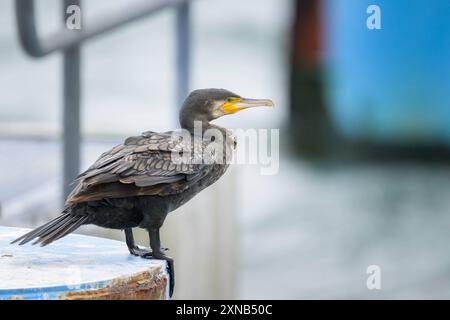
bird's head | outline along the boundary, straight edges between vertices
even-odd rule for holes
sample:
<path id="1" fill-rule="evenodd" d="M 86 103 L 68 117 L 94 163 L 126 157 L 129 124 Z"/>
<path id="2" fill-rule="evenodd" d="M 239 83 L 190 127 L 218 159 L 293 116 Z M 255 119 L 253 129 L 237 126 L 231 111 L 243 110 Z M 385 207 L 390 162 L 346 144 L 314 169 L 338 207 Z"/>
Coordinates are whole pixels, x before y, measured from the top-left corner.
<path id="1" fill-rule="evenodd" d="M 192 128 L 194 121 L 208 122 L 226 115 L 235 113 L 242 110 L 254 107 L 265 106 L 274 106 L 273 102 L 268 99 L 254 99 L 244 98 L 230 91 L 222 89 L 209 88 L 211 89 L 199 89 L 191 92 L 184 102 L 180 114 L 180 123 L 182 127 L 188 129 Z"/>

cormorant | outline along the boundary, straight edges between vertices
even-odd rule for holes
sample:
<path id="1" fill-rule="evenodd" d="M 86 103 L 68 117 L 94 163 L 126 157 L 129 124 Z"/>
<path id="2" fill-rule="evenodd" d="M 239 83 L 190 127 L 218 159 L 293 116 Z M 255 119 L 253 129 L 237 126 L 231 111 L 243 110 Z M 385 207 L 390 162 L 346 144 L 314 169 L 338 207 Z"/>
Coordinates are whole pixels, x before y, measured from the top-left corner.
<path id="1" fill-rule="evenodd" d="M 187 131 L 187 137 L 175 131 L 160 133 L 150 131 L 126 139 L 123 143 L 102 154 L 93 165 L 75 179 L 76 186 L 67 198 L 61 215 L 13 241 L 22 245 L 37 238 L 33 244 L 44 246 L 71 233 L 82 225 L 91 224 L 107 228 L 124 230 L 127 245 L 130 253 L 137 256 L 167 260 L 170 271 L 170 297 L 174 287 L 174 272 L 173 259 L 165 254 L 166 249 L 161 248 L 159 231 L 168 213 L 183 205 L 198 193 L 221 177 L 228 168 L 231 152 L 236 142 L 228 129 L 210 123 L 211 120 L 248 108 L 258 106 L 273 106 L 272 100 L 263 99 L 245 99 L 234 93 L 224 89 L 200 89 L 191 92 L 184 102 L 179 115 L 180 126 Z M 138 247 L 134 241 L 132 230 L 135 226 L 148 230 L 151 250 Z M 209 129 L 223 135 L 222 139 L 217 139 L 213 133 L 209 139 L 205 138 Z M 194 142 L 198 136 L 204 136 L 199 144 Z"/>

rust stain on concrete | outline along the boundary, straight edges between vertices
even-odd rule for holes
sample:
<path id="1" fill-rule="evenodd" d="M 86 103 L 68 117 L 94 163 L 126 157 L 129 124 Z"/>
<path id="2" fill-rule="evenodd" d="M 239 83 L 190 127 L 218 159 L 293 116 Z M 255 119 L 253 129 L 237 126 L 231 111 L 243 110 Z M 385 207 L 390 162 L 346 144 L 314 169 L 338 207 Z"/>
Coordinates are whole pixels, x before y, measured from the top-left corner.
<path id="1" fill-rule="evenodd" d="M 87 290 L 79 292 L 68 292 L 57 298 L 65 300 L 162 300 L 166 298 L 166 289 L 167 279 L 165 275 L 161 273 L 157 273 L 148 271 L 144 271 L 128 277 L 119 278 L 112 281 L 110 285 L 104 288 Z"/>

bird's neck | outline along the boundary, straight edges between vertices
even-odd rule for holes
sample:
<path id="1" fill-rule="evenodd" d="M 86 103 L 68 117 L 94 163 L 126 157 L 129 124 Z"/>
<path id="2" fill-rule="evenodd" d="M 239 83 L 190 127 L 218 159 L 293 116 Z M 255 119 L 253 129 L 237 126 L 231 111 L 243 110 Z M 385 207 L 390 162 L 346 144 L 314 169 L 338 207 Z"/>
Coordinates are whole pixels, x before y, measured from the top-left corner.
<path id="1" fill-rule="evenodd" d="M 213 124 L 208 121 L 204 120 L 197 120 L 199 121 L 194 121 L 187 123 L 181 123 L 181 127 L 184 129 L 188 130 L 192 135 L 204 135 L 206 131 L 211 130 L 218 130 L 223 134 L 225 138 L 228 133 L 228 131 L 226 128 Z"/>

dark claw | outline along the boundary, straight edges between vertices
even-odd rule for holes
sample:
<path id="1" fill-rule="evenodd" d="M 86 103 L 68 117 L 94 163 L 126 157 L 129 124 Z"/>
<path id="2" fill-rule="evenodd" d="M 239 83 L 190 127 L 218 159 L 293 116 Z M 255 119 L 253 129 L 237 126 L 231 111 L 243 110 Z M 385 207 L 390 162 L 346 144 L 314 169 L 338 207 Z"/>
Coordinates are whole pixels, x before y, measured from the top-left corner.
<path id="1" fill-rule="evenodd" d="M 171 298 L 173 294 L 174 290 L 175 282 L 175 275 L 174 262 L 173 258 L 170 257 L 161 252 L 155 252 L 153 256 L 153 258 L 162 260 L 166 260 L 168 265 L 168 270 L 170 279 L 169 286 L 169 297 Z"/>
<path id="2" fill-rule="evenodd" d="M 144 249 L 137 246 L 130 248 L 129 249 L 130 254 L 144 258 L 151 258 L 153 253 L 152 250 L 148 249 Z"/>

